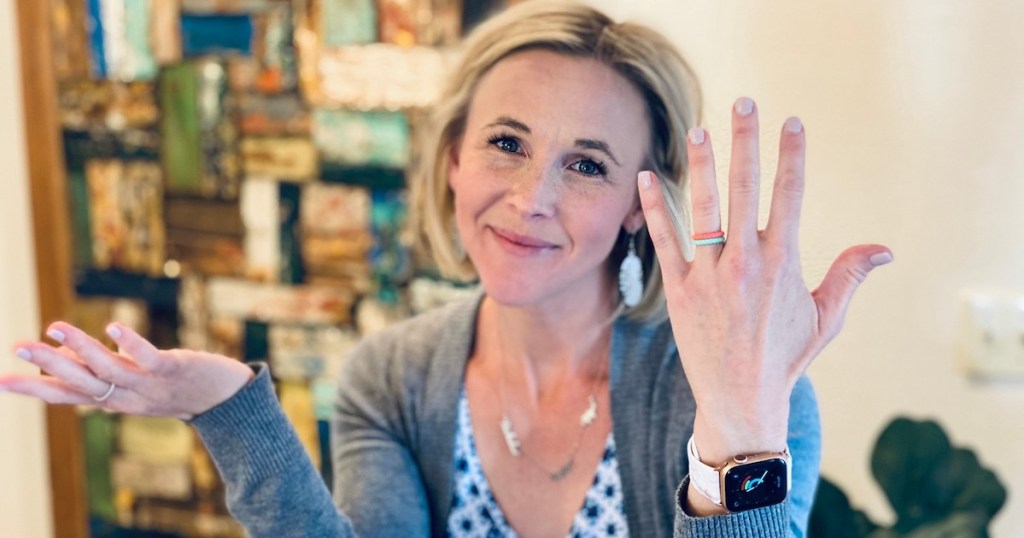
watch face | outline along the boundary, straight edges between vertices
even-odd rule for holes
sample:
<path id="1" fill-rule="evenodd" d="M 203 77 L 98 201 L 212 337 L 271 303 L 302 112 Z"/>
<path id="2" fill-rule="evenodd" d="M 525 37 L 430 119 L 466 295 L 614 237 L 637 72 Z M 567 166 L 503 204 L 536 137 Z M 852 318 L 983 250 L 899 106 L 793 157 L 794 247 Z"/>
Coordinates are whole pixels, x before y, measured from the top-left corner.
<path id="1" fill-rule="evenodd" d="M 758 508 L 784 502 L 788 492 L 787 475 L 787 464 L 783 458 L 774 458 L 766 460 L 735 466 L 728 470 L 724 478 L 725 484 L 724 504 L 729 511 L 736 512 Z"/>

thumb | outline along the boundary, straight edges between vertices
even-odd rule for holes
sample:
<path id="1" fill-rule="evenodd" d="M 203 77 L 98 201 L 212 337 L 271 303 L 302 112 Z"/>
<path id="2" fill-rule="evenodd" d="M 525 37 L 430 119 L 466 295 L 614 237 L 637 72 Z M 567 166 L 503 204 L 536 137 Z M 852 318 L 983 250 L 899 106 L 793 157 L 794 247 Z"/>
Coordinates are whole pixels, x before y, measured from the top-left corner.
<path id="1" fill-rule="evenodd" d="M 842 327 L 848 307 L 855 292 L 866 279 L 869 273 L 876 268 L 892 262 L 894 258 L 891 251 L 883 245 L 860 245 L 849 248 L 839 255 L 832 265 L 819 286 L 812 294 L 819 313 L 819 330 L 827 342 L 834 338 Z"/>
<path id="2" fill-rule="evenodd" d="M 159 351 L 154 345 L 130 328 L 120 323 L 115 322 L 109 324 L 106 329 L 107 333 L 119 347 L 121 352 L 131 357 L 142 368 L 150 371 L 156 369 L 160 363 L 158 355 Z"/>

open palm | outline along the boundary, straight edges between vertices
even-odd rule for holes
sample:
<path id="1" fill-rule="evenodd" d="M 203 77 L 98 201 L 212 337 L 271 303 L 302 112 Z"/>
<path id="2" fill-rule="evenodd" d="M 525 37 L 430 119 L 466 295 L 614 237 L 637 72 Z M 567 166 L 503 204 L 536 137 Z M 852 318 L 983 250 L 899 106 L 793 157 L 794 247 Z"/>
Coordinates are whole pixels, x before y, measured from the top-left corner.
<path id="1" fill-rule="evenodd" d="M 217 354 L 184 350 L 159 350 L 131 329 L 117 323 L 109 325 L 106 331 L 120 347 L 120 352 L 113 352 L 101 343 L 76 327 L 60 321 L 51 325 L 46 334 L 63 345 L 57 348 L 41 342 L 19 342 L 15 348 L 16 355 L 38 366 L 51 376 L 12 375 L 0 376 L 0 389 L 36 397 L 53 404 L 83 404 L 101 406 L 111 410 L 132 414 L 173 417 L 187 420 L 208 410 L 232 396 L 253 377 L 252 369 L 237 361 Z"/>

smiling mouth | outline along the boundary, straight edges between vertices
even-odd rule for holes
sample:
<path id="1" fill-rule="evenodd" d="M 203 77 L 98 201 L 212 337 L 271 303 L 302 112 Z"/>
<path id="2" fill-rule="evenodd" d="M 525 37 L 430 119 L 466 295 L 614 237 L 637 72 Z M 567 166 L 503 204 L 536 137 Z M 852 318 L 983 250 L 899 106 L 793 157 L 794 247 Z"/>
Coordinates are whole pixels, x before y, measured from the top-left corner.
<path id="1" fill-rule="evenodd" d="M 507 245 L 519 249 L 539 251 L 542 250 L 558 248 L 558 245 L 534 237 L 518 234 L 507 230 L 503 230 L 493 227 L 489 227 L 496 237 Z"/>

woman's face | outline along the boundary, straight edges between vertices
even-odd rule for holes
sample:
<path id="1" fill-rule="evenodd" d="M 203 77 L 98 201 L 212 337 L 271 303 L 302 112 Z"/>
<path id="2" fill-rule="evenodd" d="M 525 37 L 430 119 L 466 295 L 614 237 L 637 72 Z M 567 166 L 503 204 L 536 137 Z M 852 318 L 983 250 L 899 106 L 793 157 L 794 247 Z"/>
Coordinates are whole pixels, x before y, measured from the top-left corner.
<path id="1" fill-rule="evenodd" d="M 453 149 L 448 181 L 454 193 L 457 228 L 464 247 L 474 264 L 488 295 L 501 303 L 518 307 L 547 300 L 613 292 L 605 262 L 622 227 L 634 232 L 643 222 L 635 182 L 648 148 L 650 131 L 645 103 L 631 83 L 610 68 L 594 60 L 575 58 L 540 49 L 515 54 L 497 63 L 481 80 L 470 106 L 464 136 Z"/>

